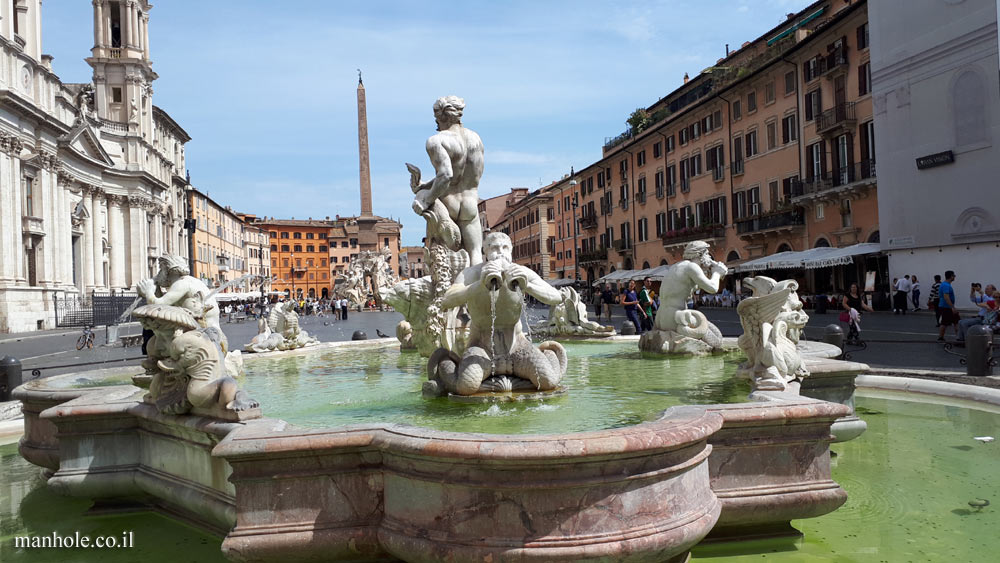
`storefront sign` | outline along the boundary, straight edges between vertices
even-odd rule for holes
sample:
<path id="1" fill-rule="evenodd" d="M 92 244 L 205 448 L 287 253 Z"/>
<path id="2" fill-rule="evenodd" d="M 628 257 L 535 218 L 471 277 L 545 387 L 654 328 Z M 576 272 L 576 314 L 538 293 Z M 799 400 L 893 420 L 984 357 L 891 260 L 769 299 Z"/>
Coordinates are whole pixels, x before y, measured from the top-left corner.
<path id="1" fill-rule="evenodd" d="M 920 170 L 931 168 L 952 163 L 955 161 L 954 153 L 950 150 L 917 158 L 916 161 L 917 168 Z"/>

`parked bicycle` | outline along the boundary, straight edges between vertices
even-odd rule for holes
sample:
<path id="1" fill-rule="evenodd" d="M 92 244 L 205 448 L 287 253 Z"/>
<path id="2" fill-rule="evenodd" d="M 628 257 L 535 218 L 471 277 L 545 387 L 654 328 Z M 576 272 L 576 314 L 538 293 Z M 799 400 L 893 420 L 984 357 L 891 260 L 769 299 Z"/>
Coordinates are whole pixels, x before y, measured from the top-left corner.
<path id="1" fill-rule="evenodd" d="M 81 350 L 85 347 L 92 350 L 95 337 L 95 335 L 90 326 L 85 326 L 83 330 L 83 334 L 78 338 L 76 345 L 76 349 Z"/>

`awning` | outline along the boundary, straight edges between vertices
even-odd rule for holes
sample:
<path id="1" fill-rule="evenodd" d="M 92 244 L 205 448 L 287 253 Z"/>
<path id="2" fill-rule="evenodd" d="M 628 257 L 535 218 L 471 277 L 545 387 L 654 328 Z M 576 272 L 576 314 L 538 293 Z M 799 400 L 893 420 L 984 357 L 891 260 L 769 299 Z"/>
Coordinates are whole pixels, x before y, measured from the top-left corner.
<path id="1" fill-rule="evenodd" d="M 819 247 L 801 251 L 790 251 L 780 252 L 769 256 L 753 259 L 738 265 L 729 271 L 733 272 L 746 272 L 776 269 L 811 269 L 849 264 L 853 263 L 853 256 L 880 252 L 880 243 L 860 243 L 845 248 Z"/>
<path id="2" fill-rule="evenodd" d="M 546 281 L 553 287 L 559 288 L 560 287 L 571 286 L 576 282 L 572 279 L 568 278 L 560 278 L 556 279 L 550 279 Z"/>
<path id="3" fill-rule="evenodd" d="M 848 264 L 853 263 L 853 257 L 859 255 L 873 254 L 880 252 L 880 243 L 860 243 L 847 247 L 834 249 L 834 251 L 812 259 L 803 260 L 803 267 L 808 269 Z"/>
<path id="4" fill-rule="evenodd" d="M 769 46 L 789 35 L 805 24 L 820 16 L 827 8 L 823 7 L 807 16 L 803 19 L 767 41 L 767 46 Z"/>

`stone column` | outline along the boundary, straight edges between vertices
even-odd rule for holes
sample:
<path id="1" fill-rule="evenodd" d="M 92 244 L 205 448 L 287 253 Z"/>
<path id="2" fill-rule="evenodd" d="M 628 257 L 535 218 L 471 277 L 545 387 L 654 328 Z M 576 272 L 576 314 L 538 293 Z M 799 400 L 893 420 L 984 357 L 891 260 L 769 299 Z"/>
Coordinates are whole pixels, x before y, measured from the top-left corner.
<path id="1" fill-rule="evenodd" d="M 103 251 L 103 238 L 100 209 L 105 203 L 100 200 L 101 194 L 97 186 L 90 186 L 90 206 L 91 218 L 89 228 L 90 230 L 93 261 L 87 264 L 92 270 L 93 287 L 105 287 L 103 260 L 104 256 Z"/>
<path id="2" fill-rule="evenodd" d="M 108 194 L 107 198 L 108 216 L 108 241 L 110 252 L 110 272 L 109 287 L 117 289 L 123 289 L 127 287 L 126 272 L 126 248 L 128 244 L 125 234 L 125 221 L 122 207 L 126 199 L 122 196 Z"/>
<path id="3" fill-rule="evenodd" d="M 143 32 L 145 52 L 145 59 L 150 61 L 150 49 L 149 30 L 148 26 L 149 20 L 149 15 L 145 14 L 143 18 Z"/>
<path id="4" fill-rule="evenodd" d="M 94 12 L 94 29 L 95 47 L 104 47 L 103 34 L 103 0 L 93 0 Z"/>
<path id="5" fill-rule="evenodd" d="M 94 230 L 93 226 L 96 222 L 99 215 L 93 203 L 93 195 L 90 187 L 84 186 L 82 192 L 82 198 L 81 203 L 87 210 L 89 214 L 89 218 L 86 224 L 82 225 L 83 233 L 80 240 L 81 246 L 80 274 L 82 282 L 81 286 L 85 292 L 93 289 L 95 282 L 94 276 L 95 272 L 93 265 L 95 261 L 93 240 L 94 234 Z"/>
<path id="6" fill-rule="evenodd" d="M 17 269 L 22 260 L 16 250 L 20 248 L 21 232 L 21 219 L 19 209 L 20 198 L 19 191 L 19 175 L 15 174 L 12 157 L 5 153 L 0 152 L 0 202 L 11 202 L 11 205 L 0 205 L 0 253 L 4 258 L 0 263 L 0 280 L 12 282 L 17 276 Z"/>
<path id="7" fill-rule="evenodd" d="M 132 287 L 140 280 L 147 277 L 147 266 L 146 262 L 147 250 L 147 230 L 146 213 L 144 208 L 145 202 L 142 198 L 131 197 L 127 200 L 129 204 L 129 221 L 127 226 L 129 230 L 128 241 L 128 288 Z"/>
<path id="8" fill-rule="evenodd" d="M 131 45 L 132 41 L 131 16 L 130 18 L 131 3 L 123 0 L 119 3 L 120 11 L 119 19 L 120 23 L 120 34 L 122 46 L 123 48 Z"/>
<path id="9" fill-rule="evenodd" d="M 139 8 L 137 2 L 132 1 L 131 4 L 131 16 L 130 25 L 133 30 L 133 38 L 134 46 L 141 51 L 141 30 L 139 24 Z"/>

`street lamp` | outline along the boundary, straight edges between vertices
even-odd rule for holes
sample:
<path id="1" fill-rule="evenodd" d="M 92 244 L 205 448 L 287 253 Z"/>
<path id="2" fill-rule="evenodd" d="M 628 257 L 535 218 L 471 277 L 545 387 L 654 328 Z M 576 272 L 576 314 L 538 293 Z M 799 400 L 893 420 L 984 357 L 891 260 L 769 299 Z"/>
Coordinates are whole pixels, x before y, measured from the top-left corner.
<path id="1" fill-rule="evenodd" d="M 293 301 L 297 302 L 297 297 L 295 289 L 295 279 L 296 269 L 294 253 L 290 253 L 291 260 L 290 264 L 291 268 L 291 281 L 292 285 L 291 298 Z"/>
<path id="2" fill-rule="evenodd" d="M 569 184 L 573 191 L 572 197 L 573 235 L 574 245 L 573 249 L 574 263 L 574 281 L 579 281 L 578 254 L 579 250 L 577 246 L 578 219 L 576 211 L 579 204 L 576 187 L 579 183 L 575 177 L 575 173 L 572 165 Z"/>

